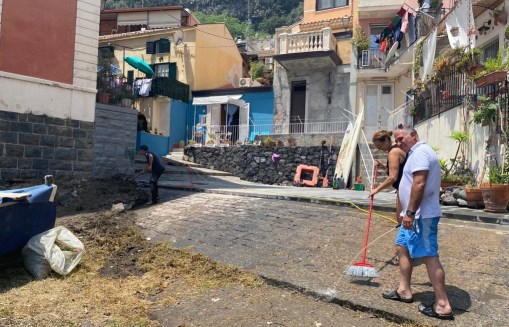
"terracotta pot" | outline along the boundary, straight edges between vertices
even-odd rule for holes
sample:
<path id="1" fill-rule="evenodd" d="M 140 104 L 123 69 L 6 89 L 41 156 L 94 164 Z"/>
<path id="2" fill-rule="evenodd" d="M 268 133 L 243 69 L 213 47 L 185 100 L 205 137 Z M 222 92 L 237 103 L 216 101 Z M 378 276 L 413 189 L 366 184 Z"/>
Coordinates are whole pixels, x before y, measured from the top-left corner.
<path id="1" fill-rule="evenodd" d="M 133 100 L 128 98 L 122 98 L 121 101 L 121 106 L 125 107 L 132 108 L 133 102 Z"/>
<path id="2" fill-rule="evenodd" d="M 507 71 L 495 71 L 497 72 L 490 73 L 486 75 L 480 77 L 474 80 L 475 83 L 477 87 L 483 87 L 489 85 L 500 83 L 505 81 L 507 76 Z"/>
<path id="3" fill-rule="evenodd" d="M 473 208 L 479 209 L 480 208 L 484 208 L 484 202 L 481 189 L 480 188 L 468 187 L 469 186 L 465 187 L 465 191 L 467 200 L 467 203 L 468 207 Z"/>
<path id="4" fill-rule="evenodd" d="M 109 93 L 97 93 L 97 102 L 104 104 L 108 104 L 109 103 L 110 95 Z"/>
<path id="5" fill-rule="evenodd" d="M 486 186 L 481 188 L 484 203 L 485 207 L 484 211 L 488 212 L 507 213 L 507 206 L 509 203 L 509 185 L 501 184 L 489 184 L 489 187 Z"/>

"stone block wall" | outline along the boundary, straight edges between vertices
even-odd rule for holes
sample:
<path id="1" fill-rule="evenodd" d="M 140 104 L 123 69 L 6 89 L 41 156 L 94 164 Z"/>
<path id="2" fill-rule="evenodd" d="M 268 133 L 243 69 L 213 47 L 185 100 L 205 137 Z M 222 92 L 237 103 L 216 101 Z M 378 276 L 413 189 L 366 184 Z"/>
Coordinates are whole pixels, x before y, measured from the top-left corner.
<path id="1" fill-rule="evenodd" d="M 137 120 L 137 111 L 131 108 L 125 108 L 125 107 L 96 104 L 95 122 L 95 136 L 93 152 L 94 156 L 94 161 L 93 172 L 95 177 L 103 177 L 112 176 L 116 174 L 134 174 L 134 160 L 136 152 Z"/>
<path id="2" fill-rule="evenodd" d="M 33 180 L 39 179 L 42 183 L 44 175 L 51 174 L 56 177 L 64 175 L 90 175 L 92 171 L 94 128 L 94 123 L 70 119 L 57 118 L 29 113 L 19 113 L 4 111 L 0 111 L 0 180 L 10 180 L 14 179 Z"/>
<path id="3" fill-rule="evenodd" d="M 197 163 L 208 168 L 228 172 L 244 180 L 267 184 L 292 185 L 297 166 L 301 164 L 309 165 L 320 166 L 321 146 L 303 147 L 272 147 L 252 146 L 246 145 L 244 146 L 220 147 L 190 147 L 185 149 L 185 154 L 189 161 Z M 332 186 L 332 176 L 336 163 L 337 155 L 339 147 L 333 145 L 330 166 L 328 171 L 329 185 Z M 272 157 L 273 152 L 279 154 L 280 159 L 277 163 L 273 162 Z M 327 146 L 324 157 L 326 164 L 329 158 Z"/>

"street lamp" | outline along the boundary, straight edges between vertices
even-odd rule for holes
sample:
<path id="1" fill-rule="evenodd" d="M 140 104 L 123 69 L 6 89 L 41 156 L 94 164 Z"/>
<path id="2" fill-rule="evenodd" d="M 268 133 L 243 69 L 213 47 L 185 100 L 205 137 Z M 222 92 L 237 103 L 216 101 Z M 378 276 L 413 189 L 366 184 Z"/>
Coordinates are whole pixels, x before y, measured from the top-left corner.
<path id="1" fill-rule="evenodd" d="M 347 15 L 344 16 L 340 18 L 341 20 L 342 25 L 345 30 L 346 31 L 350 25 L 350 22 L 352 17 Z"/>

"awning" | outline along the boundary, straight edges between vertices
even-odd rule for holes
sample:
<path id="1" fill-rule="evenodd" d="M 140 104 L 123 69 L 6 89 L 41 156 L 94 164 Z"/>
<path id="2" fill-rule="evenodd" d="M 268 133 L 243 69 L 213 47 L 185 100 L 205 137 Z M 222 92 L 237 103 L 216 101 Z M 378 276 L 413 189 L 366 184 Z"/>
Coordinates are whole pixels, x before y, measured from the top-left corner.
<path id="1" fill-rule="evenodd" d="M 244 105 L 245 103 L 244 101 L 240 99 L 243 95 L 225 95 L 223 96 L 215 96 L 201 97 L 197 97 L 193 98 L 193 100 L 192 104 L 195 105 L 199 105 L 220 104 L 225 104 L 227 103 L 236 105 L 240 107 Z"/>

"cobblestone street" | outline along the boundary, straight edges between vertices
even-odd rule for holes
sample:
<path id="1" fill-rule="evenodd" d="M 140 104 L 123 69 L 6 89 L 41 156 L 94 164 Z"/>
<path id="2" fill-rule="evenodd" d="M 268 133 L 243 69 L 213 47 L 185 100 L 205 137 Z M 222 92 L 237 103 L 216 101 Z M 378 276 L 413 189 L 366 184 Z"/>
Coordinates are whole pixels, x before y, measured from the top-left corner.
<path id="1" fill-rule="evenodd" d="M 177 247 L 187 247 L 191 250 L 208 256 L 215 260 L 253 272 L 275 285 L 284 286 L 308 295 L 327 297 L 334 302 L 351 304 L 362 310 L 373 309 L 395 317 L 433 324 L 441 322 L 424 317 L 417 312 L 416 304 L 404 304 L 380 299 L 382 290 L 392 288 L 397 284 L 398 272 L 397 267 L 389 266 L 384 262 L 394 255 L 393 241 L 396 234 L 393 223 L 374 214 L 370 241 L 380 238 L 369 247 L 368 260 L 380 270 L 380 278 L 369 281 L 353 279 L 342 274 L 354 262 L 360 261 L 360 256 L 353 260 L 362 248 L 367 213 L 360 210 L 337 206 L 216 194 L 161 190 L 162 201 L 159 205 L 145 207 L 139 211 L 139 224 L 151 240 L 170 241 Z M 443 219 L 439 232 L 442 260 L 447 276 L 448 292 L 457 315 L 456 324 L 462 325 L 489 319 L 491 325 L 505 325 L 509 300 L 507 295 L 508 271 L 507 257 L 504 253 L 508 239 L 507 227 L 499 226 L 495 229 L 480 227 L 474 223 Z M 413 287 L 416 302 L 431 303 L 434 295 L 425 270 L 422 265 L 414 270 Z M 386 212 L 384 216 L 393 216 Z"/>

